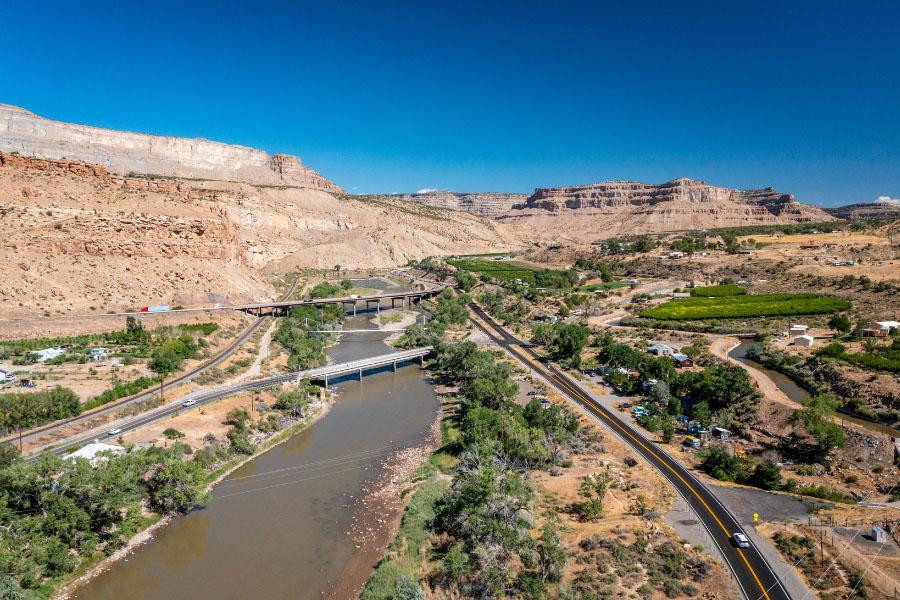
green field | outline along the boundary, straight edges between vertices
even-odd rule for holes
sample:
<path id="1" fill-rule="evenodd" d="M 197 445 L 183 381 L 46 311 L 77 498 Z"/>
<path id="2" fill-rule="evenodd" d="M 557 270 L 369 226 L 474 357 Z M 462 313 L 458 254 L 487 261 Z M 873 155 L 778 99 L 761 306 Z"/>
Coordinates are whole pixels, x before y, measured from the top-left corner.
<path id="1" fill-rule="evenodd" d="M 640 313 L 641 317 L 663 320 L 683 320 L 729 318 L 775 317 L 782 316 L 831 313 L 846 310 L 850 307 L 850 303 L 839 298 L 811 293 L 797 293 L 795 294 L 765 294 L 718 297 L 699 297 L 671 300 L 661 305 Z"/>
<path id="2" fill-rule="evenodd" d="M 534 276 L 537 269 L 529 266 L 511 261 L 499 261 L 473 257 L 469 258 L 450 259 L 445 262 L 459 269 L 485 275 L 492 277 L 511 281 L 518 278 L 525 282 L 534 284 Z"/>
<path id="3" fill-rule="evenodd" d="M 745 288 L 732 283 L 728 284 L 700 287 L 692 288 L 690 291 L 691 296 L 702 297 L 722 297 L 744 295 L 747 293 Z"/>

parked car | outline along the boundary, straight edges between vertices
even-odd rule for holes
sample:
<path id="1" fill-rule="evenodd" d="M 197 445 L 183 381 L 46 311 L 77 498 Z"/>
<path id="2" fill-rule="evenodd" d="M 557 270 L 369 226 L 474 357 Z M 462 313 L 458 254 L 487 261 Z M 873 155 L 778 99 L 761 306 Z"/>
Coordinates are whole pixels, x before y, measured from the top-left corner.
<path id="1" fill-rule="evenodd" d="M 741 548 L 750 548 L 750 542 L 748 538 L 744 534 L 739 532 L 736 532 L 731 535 L 735 544 L 735 545 Z"/>
<path id="2" fill-rule="evenodd" d="M 647 416 L 649 413 L 648 409 L 642 406 L 637 406 L 632 409 L 632 415 L 636 417 Z"/>

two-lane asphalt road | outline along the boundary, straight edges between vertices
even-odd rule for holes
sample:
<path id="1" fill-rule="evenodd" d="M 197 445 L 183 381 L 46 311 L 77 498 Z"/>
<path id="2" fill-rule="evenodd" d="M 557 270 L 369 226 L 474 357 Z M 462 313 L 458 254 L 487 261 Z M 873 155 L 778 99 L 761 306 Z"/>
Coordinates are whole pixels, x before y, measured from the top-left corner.
<path id="1" fill-rule="evenodd" d="M 734 545 L 731 537 L 733 533 L 744 531 L 737 520 L 726 508 L 692 472 L 683 466 L 614 413 L 598 403 L 571 378 L 553 365 L 547 362 L 499 325 L 477 305 L 472 304 L 471 308 L 481 322 L 472 320 L 482 331 L 524 365 L 534 370 L 555 387 L 566 397 L 595 416 L 658 470 L 690 505 L 713 539 L 734 575 L 745 598 L 749 600 L 790 600 L 790 596 L 769 564 L 755 547 L 739 548 Z"/>

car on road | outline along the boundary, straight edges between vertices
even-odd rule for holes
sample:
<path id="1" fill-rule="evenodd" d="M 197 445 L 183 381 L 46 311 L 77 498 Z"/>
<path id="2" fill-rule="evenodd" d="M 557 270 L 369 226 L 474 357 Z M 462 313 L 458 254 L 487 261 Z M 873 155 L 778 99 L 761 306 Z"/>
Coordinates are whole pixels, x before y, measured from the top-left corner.
<path id="1" fill-rule="evenodd" d="M 122 433 L 122 430 L 119 428 L 112 428 L 106 432 L 109 436 L 113 436 L 118 435 Z"/>
<path id="2" fill-rule="evenodd" d="M 732 538 L 736 546 L 740 548 L 750 548 L 750 542 L 744 533 L 736 532 L 732 534 Z"/>
<path id="3" fill-rule="evenodd" d="M 189 399 L 185 401 L 182 404 L 183 407 L 188 407 L 192 406 L 196 404 L 196 400 L 194 399 Z"/>

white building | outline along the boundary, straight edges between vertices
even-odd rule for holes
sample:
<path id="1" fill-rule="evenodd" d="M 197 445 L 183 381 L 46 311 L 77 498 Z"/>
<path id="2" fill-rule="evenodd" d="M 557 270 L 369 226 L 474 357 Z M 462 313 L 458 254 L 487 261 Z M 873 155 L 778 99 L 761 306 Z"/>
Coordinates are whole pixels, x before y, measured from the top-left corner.
<path id="1" fill-rule="evenodd" d="M 807 347 L 811 347 L 814 342 L 813 336 L 806 334 L 794 337 L 793 344 L 796 346 Z"/>
<path id="2" fill-rule="evenodd" d="M 655 355 L 660 356 L 671 356 L 675 354 L 675 350 L 671 347 L 665 344 L 661 343 L 656 343 L 648 347 L 648 352 Z"/>
<path id="3" fill-rule="evenodd" d="M 114 455 L 125 455 L 125 449 L 119 446 L 106 444 L 98 441 L 87 445 L 72 453 L 64 456 L 65 459 L 74 461 L 79 458 L 83 458 L 89 461 L 92 466 L 95 466 L 108 457 L 104 453 L 110 453 Z"/>
<path id="4" fill-rule="evenodd" d="M 97 347 L 90 350 L 90 354 L 91 360 L 96 361 L 101 361 L 107 358 L 108 348 Z"/>
<path id="5" fill-rule="evenodd" d="M 30 352 L 30 354 L 36 357 L 36 362 L 45 362 L 63 355 L 65 352 L 61 347 L 54 347 Z"/>
<path id="6" fill-rule="evenodd" d="M 808 326 L 803 324 L 790 324 L 789 335 L 794 336 L 798 336 L 807 334 Z"/>

